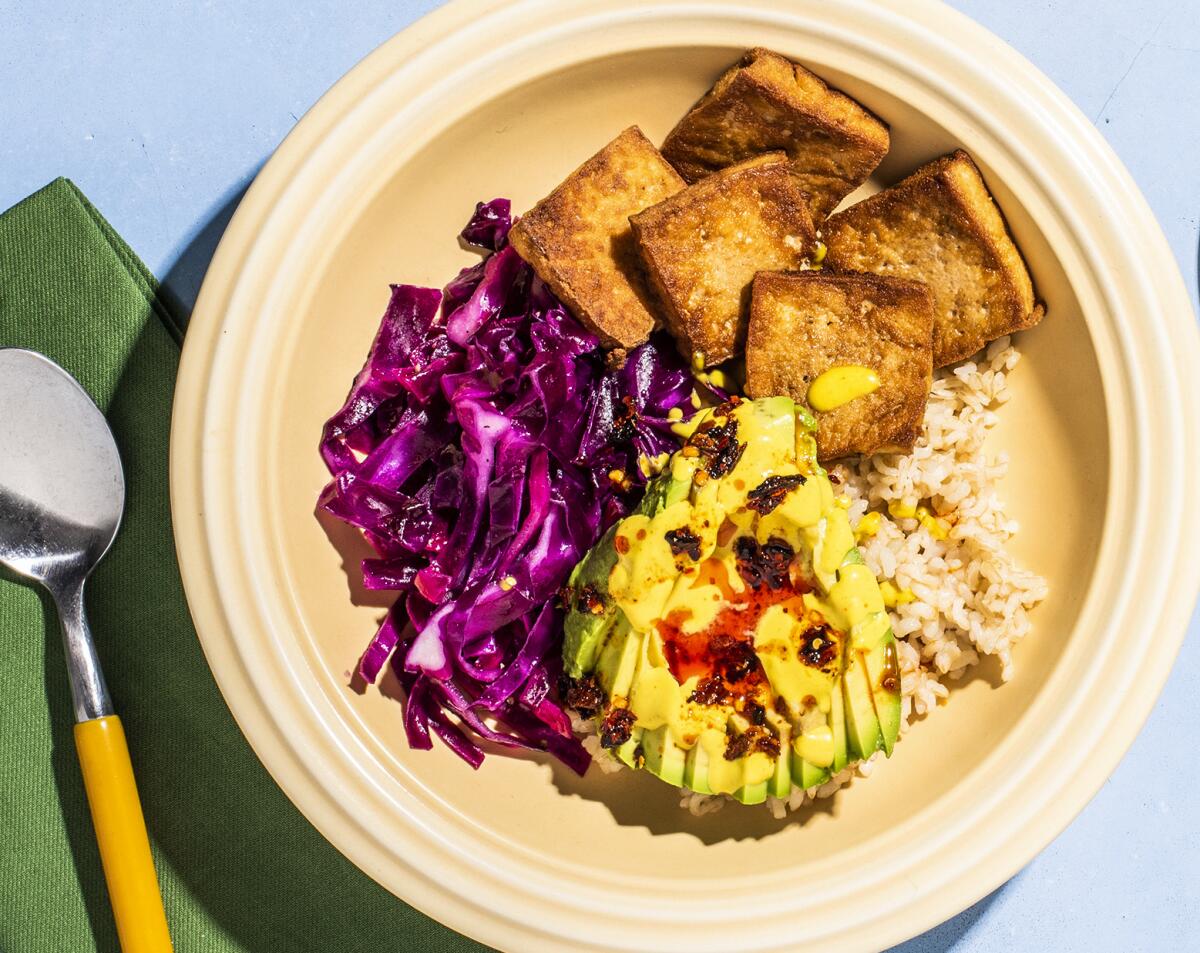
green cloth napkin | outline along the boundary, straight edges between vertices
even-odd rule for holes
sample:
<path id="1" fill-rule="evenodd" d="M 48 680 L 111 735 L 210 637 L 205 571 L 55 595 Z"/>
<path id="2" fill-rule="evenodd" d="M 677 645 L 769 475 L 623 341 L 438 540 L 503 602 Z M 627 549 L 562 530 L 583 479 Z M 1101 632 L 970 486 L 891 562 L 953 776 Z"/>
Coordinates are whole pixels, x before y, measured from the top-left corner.
<path id="1" fill-rule="evenodd" d="M 175 558 L 168 498 L 168 434 L 182 325 L 161 302 L 153 276 L 72 183 L 61 178 L 0 216 L 0 347 L 21 346 L 45 353 L 75 375 L 106 413 L 125 463 L 127 501 L 122 532 L 87 588 L 90 619 L 116 708 L 125 723 L 176 950 L 258 953 L 484 949 L 411 909 L 359 872 L 313 829 L 278 789 L 239 733 L 210 674 L 188 615 Z M 0 949 L 8 953 L 77 953 L 118 948 L 74 749 L 71 705 L 59 630 L 52 606 L 35 589 L 0 576 Z"/>

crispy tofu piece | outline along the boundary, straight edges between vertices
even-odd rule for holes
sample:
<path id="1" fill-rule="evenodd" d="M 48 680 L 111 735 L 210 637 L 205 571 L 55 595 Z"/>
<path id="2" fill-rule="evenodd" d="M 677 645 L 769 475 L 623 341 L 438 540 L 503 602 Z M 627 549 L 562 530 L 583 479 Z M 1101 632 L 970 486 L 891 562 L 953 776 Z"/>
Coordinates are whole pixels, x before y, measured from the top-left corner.
<path id="1" fill-rule="evenodd" d="M 924 412 L 932 380 L 933 297 L 922 282 L 860 274 L 833 274 L 818 270 L 789 274 L 761 273 L 754 279 L 746 355 L 746 393 L 754 398 L 785 394 L 807 405 L 809 387 L 818 376 L 834 367 L 857 365 L 872 368 L 881 380 L 878 389 L 816 416 L 819 424 L 816 438 L 819 460 L 827 461 L 851 454 L 910 451 L 922 431 Z"/>
<path id="2" fill-rule="evenodd" d="M 631 126 L 582 165 L 514 225 L 508 241 L 583 324 L 597 334 L 606 346 L 629 348 L 645 342 L 656 324 L 629 223 L 629 217 L 681 190 L 685 183 L 636 126 Z"/>
<path id="3" fill-rule="evenodd" d="M 1045 310 L 1037 301 L 1025 262 L 1009 235 L 1003 218 L 970 155 L 960 150 L 924 166 L 903 181 L 829 218 L 822 230 L 828 249 L 825 265 L 835 270 L 852 270 L 926 281 L 935 300 L 934 363 L 936 368 L 964 359 L 997 337 L 1038 324 Z"/>
<path id="4" fill-rule="evenodd" d="M 784 153 L 770 153 L 724 169 L 630 218 L 633 231 L 649 282 L 661 304 L 666 323 L 684 355 L 709 368 L 743 352 L 748 321 L 750 283 L 758 271 L 799 269 L 815 252 L 815 232 L 804 194 Z"/>
<path id="5" fill-rule="evenodd" d="M 792 159 L 815 221 L 822 221 L 844 197 L 864 182 L 888 151 L 890 140 L 887 126 L 853 99 L 825 84 L 819 77 L 771 50 L 755 47 L 721 76 L 711 90 L 692 107 L 665 139 L 661 152 L 688 182 L 694 182 L 722 168 L 766 152 L 782 150 Z"/>

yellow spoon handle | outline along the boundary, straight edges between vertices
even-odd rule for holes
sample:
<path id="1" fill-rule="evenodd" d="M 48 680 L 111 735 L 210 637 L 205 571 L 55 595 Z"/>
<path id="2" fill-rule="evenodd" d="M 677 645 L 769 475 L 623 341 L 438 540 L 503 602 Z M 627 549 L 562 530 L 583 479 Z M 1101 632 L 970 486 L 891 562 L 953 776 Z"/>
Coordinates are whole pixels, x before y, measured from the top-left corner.
<path id="1" fill-rule="evenodd" d="M 74 732 L 77 750 L 121 947 L 124 953 L 170 953 L 172 947 L 123 727 L 118 716 L 111 715 L 75 724 Z"/>

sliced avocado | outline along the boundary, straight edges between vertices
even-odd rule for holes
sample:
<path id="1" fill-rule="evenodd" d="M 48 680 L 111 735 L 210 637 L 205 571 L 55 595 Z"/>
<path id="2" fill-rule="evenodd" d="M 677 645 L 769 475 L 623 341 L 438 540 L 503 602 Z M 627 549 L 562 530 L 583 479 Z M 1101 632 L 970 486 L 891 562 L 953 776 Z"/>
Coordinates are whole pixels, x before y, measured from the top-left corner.
<path id="1" fill-rule="evenodd" d="M 819 767 L 806 760 L 797 758 L 793 763 L 793 776 L 798 786 L 806 790 L 824 783 L 830 778 L 830 769 Z M 798 763 L 798 771 L 796 766 Z"/>
<path id="2" fill-rule="evenodd" d="M 846 648 L 845 665 L 842 686 L 846 717 L 846 724 L 849 750 L 859 759 L 868 758 L 883 747 L 883 736 L 875 708 L 870 671 L 867 666 L 867 652 L 848 643 Z"/>
<path id="3" fill-rule="evenodd" d="M 685 760 L 684 785 L 695 793 L 702 794 L 711 794 L 712 790 L 708 782 L 708 756 L 707 752 L 702 744 L 696 743 L 687 752 Z"/>
<path id="4" fill-rule="evenodd" d="M 784 799 L 790 796 L 793 787 L 791 776 L 792 750 L 791 752 L 789 733 L 785 730 L 780 733 L 781 748 L 779 757 L 776 762 L 774 773 L 768 783 L 768 794 L 774 797 Z"/>
<path id="5" fill-rule="evenodd" d="M 634 727 L 630 737 L 626 742 L 615 749 L 613 753 L 627 766 L 635 768 L 642 767 L 639 763 L 639 751 L 644 733 L 642 729 Z"/>
<path id="6" fill-rule="evenodd" d="M 569 677 L 578 678 L 595 669 L 597 656 L 620 610 L 609 596 L 609 578 L 618 557 L 614 543 L 618 526 L 614 524 L 575 567 L 567 582 L 573 598 L 564 622 L 564 666 Z M 668 474 L 649 485 L 645 495 L 634 512 L 651 516 L 687 496 L 691 481 L 674 479 Z M 583 593 L 588 586 L 599 602 L 591 607 Z"/>
<path id="7" fill-rule="evenodd" d="M 839 688 L 831 693 L 831 706 L 829 716 L 829 723 L 833 734 L 834 750 L 834 757 L 831 767 L 831 773 L 836 774 L 845 768 L 849 762 L 847 728 L 843 691 Z"/>
<path id="8" fill-rule="evenodd" d="M 858 589 L 852 597 L 843 601 L 842 606 L 854 620 L 849 632 L 844 652 L 843 697 L 850 750 L 862 758 L 870 757 L 876 750 L 883 750 L 890 756 L 899 733 L 901 703 L 899 674 L 894 634 L 871 573 L 848 557 L 843 564 L 838 585 L 846 585 L 853 580 L 870 580 L 871 590 Z"/>
<path id="9" fill-rule="evenodd" d="M 815 434 L 818 429 L 818 423 L 813 413 L 806 406 L 802 405 L 795 405 L 796 426 L 798 431 L 803 431 L 809 434 Z"/>
<path id="10" fill-rule="evenodd" d="M 676 479 L 671 472 L 667 470 L 659 480 L 655 481 L 659 488 L 658 492 L 661 496 L 661 504 L 653 511 L 655 513 L 665 509 L 670 506 L 687 498 L 691 487 L 691 479 Z M 647 516 L 654 513 L 647 512 Z"/>
<path id="11" fill-rule="evenodd" d="M 571 604 L 564 622 L 564 667 L 569 676 L 576 679 L 592 671 L 595 666 L 597 654 L 620 611 L 614 602 L 607 597 L 609 575 L 618 558 L 614 544 L 616 529 L 615 524 L 577 565 L 569 578 Z M 587 586 L 598 600 L 594 606 L 589 606 L 584 591 Z"/>
<path id="12" fill-rule="evenodd" d="M 857 650 L 863 660 L 871 693 L 871 700 L 880 731 L 880 746 L 890 758 L 899 734 L 901 711 L 900 680 L 897 653 L 894 634 L 889 624 L 882 639 L 863 654 L 863 649 Z"/>
<path id="13" fill-rule="evenodd" d="M 776 768 L 775 758 L 763 751 L 753 751 L 747 755 L 730 762 L 735 766 L 740 784 L 731 792 L 734 799 L 745 804 L 753 804 L 762 803 L 766 798 L 773 779 Z"/>
<path id="14" fill-rule="evenodd" d="M 690 469 L 687 471 L 689 479 L 676 479 L 672 468 L 668 467 L 660 476 L 649 483 L 644 496 L 633 512 L 651 517 L 677 502 L 687 498 L 691 486 Z"/>
<path id="15" fill-rule="evenodd" d="M 672 736 L 670 726 L 664 725 L 656 729 L 645 731 L 642 736 L 642 745 L 646 770 L 670 784 L 678 786 L 683 784 L 685 769 L 686 751 L 677 745 Z"/>
<path id="16" fill-rule="evenodd" d="M 770 780 L 745 785 L 733 793 L 734 799 L 743 804 L 759 804 L 764 802 L 769 792 Z"/>
<path id="17" fill-rule="evenodd" d="M 771 471 L 777 471 L 778 464 L 795 462 L 796 432 L 795 403 L 790 397 L 776 396 L 741 404 L 736 414 L 743 423 L 739 428 L 738 441 L 747 444 L 738 468 L 740 477 L 760 481 Z"/>
<path id="18" fill-rule="evenodd" d="M 729 403 L 705 412 L 685 427 L 688 443 L 649 486 L 637 510 L 603 536 L 572 574 L 573 598 L 565 625 L 564 668 L 574 678 L 593 672 L 610 705 L 627 706 L 638 721 L 629 740 L 613 751 L 619 760 L 700 794 L 722 793 L 751 804 L 822 784 L 856 758 L 891 749 L 899 729 L 900 704 L 895 649 L 876 580 L 866 568 L 829 478 L 815 460 L 810 418 L 799 419 L 792 399 L 780 397 Z M 727 733 L 763 729 L 762 709 L 770 716 L 764 725 L 781 744 L 756 745 L 740 757 L 727 760 Z M 749 659 L 715 642 L 732 613 L 737 614 L 755 657 Z M 801 720 L 808 726 L 802 739 L 791 738 Z M 814 719 L 814 703 L 825 715 Z"/>
<path id="19" fill-rule="evenodd" d="M 859 668 L 854 676 L 847 675 L 846 684 L 852 689 L 864 695 L 869 702 L 878 728 L 878 747 L 890 756 L 899 733 L 901 707 L 900 680 L 895 639 L 886 611 L 879 611 L 862 619 L 852 627 L 847 647 L 847 663 L 855 662 Z"/>
<path id="20" fill-rule="evenodd" d="M 599 656 L 595 672 L 600 684 L 610 699 L 627 698 L 641 650 L 642 637 L 631 629 L 624 615 L 620 614 Z"/>
<path id="21" fill-rule="evenodd" d="M 785 446 L 793 444 L 796 424 L 796 403 L 790 396 L 774 396 L 753 401 L 750 405 L 755 415 L 766 420 L 773 429 L 772 438 L 782 440 Z"/>

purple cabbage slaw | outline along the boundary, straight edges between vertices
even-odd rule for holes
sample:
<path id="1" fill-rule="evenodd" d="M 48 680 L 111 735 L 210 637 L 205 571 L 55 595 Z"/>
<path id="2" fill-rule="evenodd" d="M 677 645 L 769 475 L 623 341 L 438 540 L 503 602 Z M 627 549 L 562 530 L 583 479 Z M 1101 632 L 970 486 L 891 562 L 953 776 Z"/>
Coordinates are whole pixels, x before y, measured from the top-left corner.
<path id="1" fill-rule="evenodd" d="M 590 762 L 553 690 L 561 673 L 562 610 L 556 597 L 577 562 L 609 526 L 635 505 L 647 478 L 638 460 L 677 450 L 669 413 L 692 414 L 693 379 L 669 341 L 653 340 L 631 351 L 622 367 L 611 370 L 599 345 L 506 242 L 512 219 L 508 199 L 480 203 L 460 237 L 489 254 L 454 278 L 442 291 L 396 284 L 367 360 L 344 405 L 325 425 L 320 451 L 334 478 L 321 493 L 319 507 L 362 530 L 377 554 L 361 564 L 366 588 L 398 591 L 399 597 L 360 659 L 359 675 L 373 683 L 389 660 L 404 689 L 404 722 L 410 746 L 428 750 L 433 733 L 475 768 L 484 760 L 479 739 L 510 747 L 548 751 L 581 774 Z"/>

